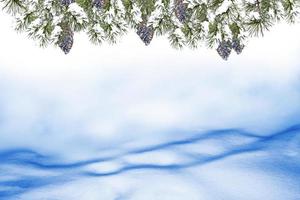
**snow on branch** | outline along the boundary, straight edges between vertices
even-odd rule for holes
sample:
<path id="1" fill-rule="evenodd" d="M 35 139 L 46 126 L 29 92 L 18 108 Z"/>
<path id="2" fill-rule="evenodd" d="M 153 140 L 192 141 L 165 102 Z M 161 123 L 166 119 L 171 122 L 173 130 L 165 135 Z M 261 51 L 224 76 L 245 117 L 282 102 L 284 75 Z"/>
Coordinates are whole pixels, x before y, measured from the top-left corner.
<path id="1" fill-rule="evenodd" d="M 92 43 L 99 44 L 106 41 L 110 43 L 116 43 L 120 37 L 131 29 L 135 31 L 145 45 L 149 45 L 154 37 L 160 35 L 167 35 L 171 45 L 176 48 L 188 47 L 195 48 L 203 44 L 207 45 L 210 48 L 215 48 L 221 57 L 226 61 L 232 52 L 241 53 L 245 46 L 247 39 L 254 36 L 261 36 L 275 24 L 283 20 L 289 23 L 293 23 L 297 22 L 300 9 L 300 0 L 146 0 L 148 1 L 140 0 L 0 0 L 0 6 L 9 13 L 16 19 L 16 30 L 26 32 L 32 38 L 38 40 L 41 46 L 46 46 L 50 43 L 60 47 L 66 54 L 70 52 L 75 37 L 74 33 L 83 31 L 87 33 Z"/>

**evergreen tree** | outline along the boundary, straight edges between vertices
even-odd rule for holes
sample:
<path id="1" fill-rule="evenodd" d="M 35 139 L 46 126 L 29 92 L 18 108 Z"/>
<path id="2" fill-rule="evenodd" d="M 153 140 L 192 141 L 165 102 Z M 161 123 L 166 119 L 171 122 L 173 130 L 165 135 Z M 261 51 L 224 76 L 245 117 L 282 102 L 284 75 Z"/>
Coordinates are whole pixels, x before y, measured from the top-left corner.
<path id="1" fill-rule="evenodd" d="M 77 32 L 85 31 L 93 43 L 100 44 L 104 41 L 111 43 L 116 43 L 120 37 L 133 28 L 145 44 L 149 45 L 154 35 L 167 35 L 172 46 L 176 48 L 181 48 L 185 46 L 196 48 L 203 43 L 211 48 L 215 48 L 221 57 L 227 61 L 232 49 L 239 55 L 244 48 L 247 39 L 254 36 L 261 36 L 275 24 L 283 20 L 289 23 L 293 23 L 297 21 L 300 8 L 300 0 L 0 0 L 2 7 L 16 19 L 16 30 L 28 33 L 29 37 L 38 40 L 41 46 L 46 46 L 52 44 L 59 46 L 65 53 L 69 52 L 73 44 L 73 34 Z"/>

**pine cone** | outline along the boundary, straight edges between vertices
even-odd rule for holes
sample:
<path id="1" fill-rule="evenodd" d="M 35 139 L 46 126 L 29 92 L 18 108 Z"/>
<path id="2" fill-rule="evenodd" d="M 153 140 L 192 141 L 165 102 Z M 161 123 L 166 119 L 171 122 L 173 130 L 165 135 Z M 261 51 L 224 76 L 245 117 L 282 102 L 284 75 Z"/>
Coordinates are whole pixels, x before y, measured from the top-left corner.
<path id="1" fill-rule="evenodd" d="M 61 4 L 64 6 L 69 6 L 70 4 L 75 2 L 75 0 L 60 0 Z"/>
<path id="2" fill-rule="evenodd" d="M 245 46 L 246 45 L 242 44 L 240 40 L 236 38 L 234 38 L 232 42 L 232 47 L 235 51 L 237 54 L 241 54 Z"/>
<path id="3" fill-rule="evenodd" d="M 93 4 L 97 9 L 101 9 L 107 4 L 109 0 L 93 0 Z"/>
<path id="4" fill-rule="evenodd" d="M 73 38 L 74 34 L 72 30 L 69 28 L 65 28 L 67 29 L 63 30 L 62 36 L 60 38 L 59 42 L 59 46 L 65 54 L 68 54 L 70 51 L 73 45 Z"/>
<path id="5" fill-rule="evenodd" d="M 153 39 L 154 31 L 153 27 L 151 26 L 146 26 L 146 24 L 145 23 L 141 23 L 138 27 L 137 29 L 137 33 L 141 39 L 145 44 L 146 46 L 150 44 L 151 40 Z"/>
<path id="6" fill-rule="evenodd" d="M 221 42 L 220 42 L 218 47 L 217 50 L 218 54 L 225 60 L 229 59 L 228 58 L 231 53 L 232 46 L 230 41 L 223 41 Z"/>
<path id="7" fill-rule="evenodd" d="M 187 4 L 183 3 L 183 0 L 175 0 L 175 14 L 178 19 L 181 23 L 184 23 L 186 21 L 187 17 Z"/>

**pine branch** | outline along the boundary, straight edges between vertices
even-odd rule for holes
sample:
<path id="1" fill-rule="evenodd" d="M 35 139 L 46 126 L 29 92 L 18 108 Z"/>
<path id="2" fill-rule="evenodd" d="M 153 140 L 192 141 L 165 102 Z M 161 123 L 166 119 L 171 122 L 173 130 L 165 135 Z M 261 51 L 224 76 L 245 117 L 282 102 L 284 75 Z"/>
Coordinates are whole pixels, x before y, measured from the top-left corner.
<path id="1" fill-rule="evenodd" d="M 246 40 L 251 37 L 262 35 L 278 22 L 283 20 L 289 23 L 295 23 L 299 18 L 300 4 L 300 0 L 183 0 L 0 0 L 2 8 L 16 18 L 16 30 L 27 33 L 29 37 L 38 41 L 42 47 L 49 44 L 53 44 L 63 49 L 65 53 L 69 52 L 73 44 L 73 35 L 77 32 L 85 32 L 88 36 L 91 42 L 95 44 L 100 44 L 104 42 L 115 43 L 125 34 L 131 29 L 136 32 L 146 45 L 149 45 L 154 35 L 167 35 L 171 45 L 175 48 L 182 48 L 186 46 L 192 48 L 196 48 L 203 43 L 209 47 L 218 49 L 218 53 L 226 60 L 230 54 L 232 49 L 239 54 L 242 52 Z"/>

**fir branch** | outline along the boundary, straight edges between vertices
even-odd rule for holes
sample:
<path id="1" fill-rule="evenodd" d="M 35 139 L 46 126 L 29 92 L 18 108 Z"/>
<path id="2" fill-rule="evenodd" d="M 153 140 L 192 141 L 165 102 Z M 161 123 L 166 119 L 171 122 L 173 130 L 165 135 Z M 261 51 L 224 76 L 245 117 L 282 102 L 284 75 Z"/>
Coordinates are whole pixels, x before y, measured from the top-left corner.
<path id="1" fill-rule="evenodd" d="M 29 37 L 38 41 L 42 47 L 51 44 L 60 46 L 67 54 L 73 45 L 73 32 L 85 32 L 92 43 L 99 44 L 103 42 L 116 43 L 122 35 L 126 34 L 131 29 L 139 34 L 140 38 L 148 45 L 153 38 L 153 34 L 160 35 L 167 35 L 171 45 L 175 48 L 182 48 L 186 46 L 192 48 L 196 48 L 202 43 L 206 43 L 209 48 L 214 48 L 218 47 L 218 53 L 224 58 L 229 57 L 230 43 L 232 47 L 239 54 L 244 47 L 244 42 L 249 38 L 253 36 L 261 36 L 279 21 L 284 20 L 290 23 L 295 23 L 298 19 L 300 8 L 300 0 L 0 0 L 3 10 L 13 15 L 16 19 L 16 30 L 27 33 Z"/>

